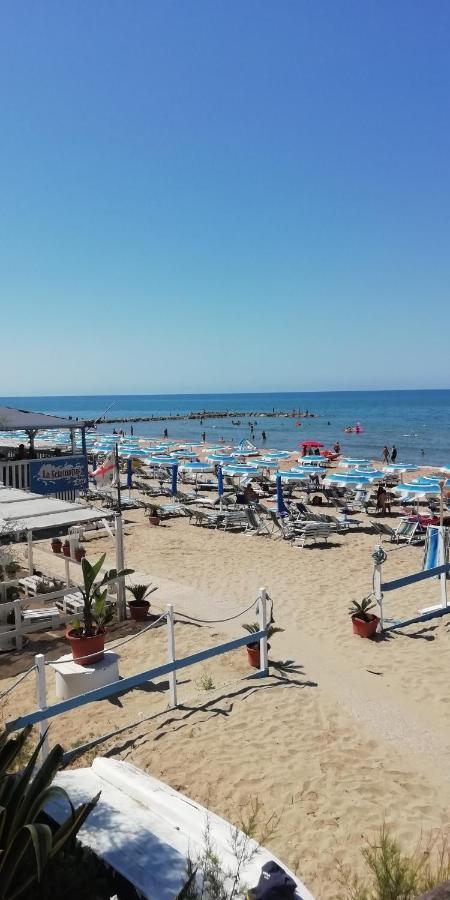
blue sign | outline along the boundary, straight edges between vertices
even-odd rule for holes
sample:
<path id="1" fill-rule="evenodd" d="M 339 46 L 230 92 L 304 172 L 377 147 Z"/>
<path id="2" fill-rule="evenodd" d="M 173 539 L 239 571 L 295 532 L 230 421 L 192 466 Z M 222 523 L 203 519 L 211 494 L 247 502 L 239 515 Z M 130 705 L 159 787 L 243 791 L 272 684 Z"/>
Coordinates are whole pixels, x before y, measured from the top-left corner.
<path id="1" fill-rule="evenodd" d="M 63 492 L 87 490 L 88 483 L 87 458 L 83 455 L 75 456 L 45 459 L 30 460 L 30 491 L 41 494 L 53 494 Z"/>

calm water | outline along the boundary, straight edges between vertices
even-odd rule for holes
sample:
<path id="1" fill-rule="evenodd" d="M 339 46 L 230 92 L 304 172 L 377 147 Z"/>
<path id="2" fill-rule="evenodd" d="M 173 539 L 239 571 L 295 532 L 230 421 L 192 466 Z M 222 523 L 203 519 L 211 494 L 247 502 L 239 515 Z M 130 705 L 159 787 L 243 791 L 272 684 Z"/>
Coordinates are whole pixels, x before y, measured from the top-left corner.
<path id="1" fill-rule="evenodd" d="M 307 409 L 317 414 L 319 418 L 302 420 L 301 427 L 297 427 L 294 419 L 252 419 L 256 444 L 261 445 L 261 430 L 267 431 L 267 447 L 294 449 L 300 440 L 317 439 L 329 446 L 339 439 L 343 452 L 348 456 L 379 457 L 383 445 L 395 443 L 399 452 L 398 461 L 450 464 L 450 390 L 412 391 L 239 394 L 93 396 L 1 398 L 2 404 L 59 415 L 86 418 L 98 417 L 113 403 L 108 415 L 139 416 L 172 414 L 208 410 L 229 410 L 238 412 Z M 232 425 L 230 420 L 204 420 L 203 426 L 198 422 L 139 423 L 134 426 L 134 435 L 160 437 L 166 424 L 170 438 L 199 441 L 202 430 L 206 431 L 207 441 L 213 443 L 223 436 L 227 442 L 251 436 L 248 417 L 242 418 L 240 426 Z M 363 426 L 363 434 L 345 434 L 343 429 L 358 422 Z M 113 425 L 98 430 L 111 431 Z"/>

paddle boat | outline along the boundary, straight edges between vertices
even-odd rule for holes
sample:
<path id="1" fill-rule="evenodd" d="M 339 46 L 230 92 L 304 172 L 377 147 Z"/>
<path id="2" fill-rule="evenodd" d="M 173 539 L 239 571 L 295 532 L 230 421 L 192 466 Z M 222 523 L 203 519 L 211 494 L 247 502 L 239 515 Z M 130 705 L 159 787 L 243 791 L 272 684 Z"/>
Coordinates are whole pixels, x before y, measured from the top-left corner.
<path id="1" fill-rule="evenodd" d="M 179 894 L 186 882 L 189 860 L 195 865 L 198 861 L 197 886 L 201 892 L 202 872 L 201 861 L 212 846 L 227 897 L 239 874 L 239 886 L 235 894 L 236 898 L 243 898 L 250 887 L 257 887 L 261 874 L 261 868 L 272 861 L 279 865 L 296 884 L 293 900 L 314 900 L 313 896 L 303 883 L 274 855 L 226 821 L 188 797 L 125 761 L 97 757 L 90 768 L 67 769 L 57 774 L 54 783 L 66 790 L 73 805 L 77 806 L 100 793 L 100 799 L 77 835 L 83 845 L 89 847 L 101 860 L 133 885 L 139 895 L 150 900 L 171 900 Z M 61 823 L 68 816 L 65 800 L 54 794 L 47 804 L 46 811 L 56 822 Z M 232 845 L 242 847 L 245 841 L 246 859 L 238 874 L 238 861 Z"/>

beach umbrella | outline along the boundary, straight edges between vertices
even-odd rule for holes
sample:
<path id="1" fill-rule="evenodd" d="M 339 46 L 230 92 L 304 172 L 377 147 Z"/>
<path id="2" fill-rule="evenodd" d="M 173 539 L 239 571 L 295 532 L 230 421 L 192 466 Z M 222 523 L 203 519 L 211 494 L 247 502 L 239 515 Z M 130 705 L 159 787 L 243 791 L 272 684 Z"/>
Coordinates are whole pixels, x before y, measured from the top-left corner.
<path id="1" fill-rule="evenodd" d="M 176 465 L 177 465 L 177 461 L 174 457 L 164 456 L 150 456 L 146 458 L 146 463 L 153 465 L 166 466 L 170 467 Z"/>
<path id="2" fill-rule="evenodd" d="M 132 457 L 128 455 L 127 462 L 127 482 L 126 486 L 130 491 L 132 487 Z"/>
<path id="3" fill-rule="evenodd" d="M 305 475 L 299 473 L 292 470 L 287 470 L 285 471 L 280 471 L 276 473 L 276 478 L 280 477 L 282 481 L 292 481 L 297 482 L 304 481 L 308 479 L 311 473 L 309 470 Z"/>
<path id="4" fill-rule="evenodd" d="M 290 451 L 273 450 L 275 451 L 266 451 L 265 456 L 264 454 L 264 459 L 279 459 L 286 458 L 290 456 Z"/>
<path id="5" fill-rule="evenodd" d="M 416 471 L 420 468 L 416 465 L 410 464 L 400 464 L 402 463 L 396 464 L 392 463 L 383 467 L 385 472 L 394 473 L 400 473 L 412 471 Z"/>
<path id="6" fill-rule="evenodd" d="M 224 492 L 223 476 L 222 467 L 218 464 L 217 471 L 217 478 L 218 486 L 217 484 L 218 493 L 219 497 L 222 497 Z"/>
<path id="7" fill-rule="evenodd" d="M 370 465 L 370 461 L 364 458 L 343 458 L 340 462 L 340 466 L 344 468 L 351 468 L 359 466 L 364 466 Z"/>
<path id="8" fill-rule="evenodd" d="M 374 480 L 373 476 L 361 474 L 351 474 L 353 475 L 342 473 L 343 474 L 334 473 L 326 476 L 323 483 L 328 486 L 338 485 L 339 486 L 355 486 L 369 484 Z"/>
<path id="9" fill-rule="evenodd" d="M 231 464 L 233 465 L 228 465 L 223 468 L 224 474 L 233 475 L 231 476 L 238 475 L 257 474 L 259 469 L 257 465 L 245 465 Z"/>
<path id="10" fill-rule="evenodd" d="M 178 467 L 175 463 L 172 468 L 171 479 L 171 493 L 174 497 L 177 493 L 177 481 Z"/>
<path id="11" fill-rule="evenodd" d="M 225 463 L 232 463 L 235 461 L 235 457 L 223 453 L 215 452 L 210 452 L 206 457 L 207 461 L 213 463 L 217 463 L 221 464 Z"/>
<path id="12" fill-rule="evenodd" d="M 188 472 L 192 472 L 196 474 L 200 473 L 213 472 L 213 466 L 209 463 L 205 462 L 193 461 L 191 462 L 183 463 L 180 467 L 180 471 Z"/>
<path id="13" fill-rule="evenodd" d="M 326 474 L 327 470 L 325 468 L 317 467 L 309 467 L 295 466 L 288 470 L 292 472 L 307 478 L 312 476 L 310 475 L 317 475 L 321 476 Z"/>
<path id="14" fill-rule="evenodd" d="M 392 491 L 397 494 L 424 497 L 430 495 L 440 495 L 440 488 L 438 483 L 425 483 L 401 483 L 392 488 Z"/>
<path id="15" fill-rule="evenodd" d="M 281 517 L 287 515 L 288 511 L 285 505 L 282 491 L 281 476 L 277 474 L 276 481 L 276 487 L 277 509 L 277 515 Z"/>

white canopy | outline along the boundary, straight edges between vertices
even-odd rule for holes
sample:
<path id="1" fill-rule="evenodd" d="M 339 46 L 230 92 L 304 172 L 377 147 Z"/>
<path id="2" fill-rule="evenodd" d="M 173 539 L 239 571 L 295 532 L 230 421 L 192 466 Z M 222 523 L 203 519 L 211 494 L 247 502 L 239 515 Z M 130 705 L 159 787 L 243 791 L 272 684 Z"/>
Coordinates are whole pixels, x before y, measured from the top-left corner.
<path id="1" fill-rule="evenodd" d="M 67 419 L 42 413 L 11 408 L 6 406 L 0 406 L 0 431 L 11 431 L 31 429 L 31 430 L 62 429 L 72 429 L 85 427 L 85 421 L 74 419 Z"/>
<path id="2" fill-rule="evenodd" d="M 10 528 L 11 533 L 20 530 L 36 530 L 69 526 L 75 524 L 111 517 L 112 513 L 95 507 L 84 506 L 80 504 L 10 488 L 4 488 L 0 487 L 0 530 L 1 534 L 7 534 Z"/>

